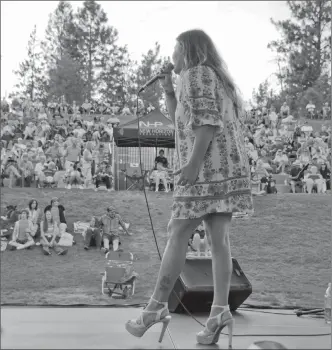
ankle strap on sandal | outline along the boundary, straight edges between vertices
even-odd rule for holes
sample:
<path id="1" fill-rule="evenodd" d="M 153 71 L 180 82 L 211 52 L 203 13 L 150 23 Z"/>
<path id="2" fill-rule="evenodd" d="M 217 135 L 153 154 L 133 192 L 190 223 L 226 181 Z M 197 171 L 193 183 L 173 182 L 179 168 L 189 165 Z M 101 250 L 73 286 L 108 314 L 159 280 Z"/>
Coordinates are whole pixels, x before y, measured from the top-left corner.
<path id="1" fill-rule="evenodd" d="M 162 305 L 167 306 L 168 304 L 168 302 L 161 302 L 151 297 L 150 300 L 151 301 L 152 301 L 160 305 Z"/>

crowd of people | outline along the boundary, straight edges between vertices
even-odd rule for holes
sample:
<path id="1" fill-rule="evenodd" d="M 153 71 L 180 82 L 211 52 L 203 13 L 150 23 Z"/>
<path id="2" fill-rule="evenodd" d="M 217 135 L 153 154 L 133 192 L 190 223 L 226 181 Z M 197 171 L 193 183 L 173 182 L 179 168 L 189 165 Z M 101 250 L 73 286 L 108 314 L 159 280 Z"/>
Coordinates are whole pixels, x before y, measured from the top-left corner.
<path id="1" fill-rule="evenodd" d="M 69 190 L 73 184 L 83 189 L 93 182 L 97 191 L 103 181 L 106 185 L 107 189 L 111 191 L 113 177 L 110 167 L 110 159 L 108 146 L 113 134 L 113 127 L 119 123 L 119 119 L 115 116 L 110 108 L 105 109 L 106 114 L 102 113 L 94 115 L 90 118 L 85 118 L 86 114 L 91 117 L 92 104 L 84 103 L 79 109 L 74 103 L 70 110 L 63 104 L 49 104 L 46 109 L 38 104 L 30 104 L 26 101 L 20 101 L 19 105 L 15 99 L 10 110 L 8 104 L 2 101 L 1 125 L 1 181 L 8 177 L 10 187 L 15 185 L 29 187 L 34 179 L 36 187 L 56 187 L 60 179 L 60 174 L 65 173 L 63 178 Z"/>
<path id="2" fill-rule="evenodd" d="M 331 182 L 331 127 L 327 125 L 322 124 L 320 131 L 314 131 L 308 120 L 304 119 L 296 119 L 290 114 L 290 110 L 285 102 L 278 113 L 273 106 L 270 109 L 264 108 L 252 110 L 249 114 L 244 123 L 245 133 L 245 146 L 250 160 L 253 186 L 257 185 L 257 189 L 259 193 L 273 193 L 273 188 L 269 186 L 273 178 L 273 174 L 281 174 L 286 175 L 285 185 L 289 185 L 291 193 L 302 192 L 311 194 L 314 190 L 319 193 L 325 193 L 330 190 Z M 324 119 L 331 119 L 330 109 L 327 116 L 324 113 Z"/>
<path id="3" fill-rule="evenodd" d="M 14 99 L 10 106 L 4 99 L 1 104 L 1 184 L 8 178 L 8 187 L 17 186 L 31 187 L 32 181 L 36 187 L 56 187 L 61 179 L 66 184 L 66 188 L 71 189 L 73 185 L 83 189 L 93 184 L 96 192 L 103 183 L 109 192 L 115 188 L 110 163 L 109 143 L 113 135 L 113 130 L 120 122 L 116 115 L 121 108 L 105 103 L 98 104 L 85 101 L 80 107 L 74 102 L 71 106 L 62 100 L 58 103 L 52 102 L 44 106 L 39 102 L 33 103 L 28 99 Z M 287 174 L 291 192 L 302 191 L 310 193 L 314 190 L 324 193 L 330 189 L 331 128 L 325 125 L 321 126 L 321 131 L 314 132 L 309 120 L 292 118 L 289 107 L 285 101 L 278 113 L 272 105 L 269 109 L 264 107 L 251 110 L 244 121 L 245 143 L 252 168 L 252 184 L 257 185 L 260 191 L 269 192 L 273 173 Z M 167 160 L 162 149 L 148 177 L 150 188 L 157 191 L 162 190 L 169 191 L 173 187 Z M 307 109 L 309 119 L 315 118 L 316 108 L 313 103 L 309 101 Z M 331 117 L 330 107 L 325 103 L 321 112 L 323 120 Z M 136 113 L 125 106 L 121 113 Z"/>
<path id="4" fill-rule="evenodd" d="M 39 102 L 32 103 L 29 99 L 14 99 L 10 106 L 4 99 L 1 106 L 1 185 L 7 177 L 9 189 L 15 186 L 29 187 L 33 185 L 37 187 L 57 187 L 60 181 L 64 181 L 68 190 L 74 185 L 83 190 L 93 184 L 96 192 L 103 183 L 109 192 L 114 189 L 114 179 L 111 169 L 110 142 L 113 136 L 113 128 L 119 125 L 118 115 L 133 114 L 137 111 L 130 111 L 128 107 L 122 108 L 105 103 L 99 104 L 86 101 L 79 108 L 74 101 L 72 106 L 66 104 L 63 100 L 58 103 L 53 102 L 44 106 Z M 165 171 L 157 171 L 157 165 L 152 169 L 150 185 L 158 191 L 159 186 L 155 186 L 155 179 L 164 183 L 167 176 Z M 149 112 L 154 108 L 150 106 L 145 113 Z M 161 187 L 167 191 L 167 187 Z M 145 108 L 142 104 L 140 108 Z"/>
<path id="5" fill-rule="evenodd" d="M 36 199 L 31 199 L 28 204 L 27 208 L 17 210 L 16 206 L 8 206 L 7 216 L 3 219 L 5 223 L 14 224 L 13 231 L 6 230 L 2 231 L 2 236 L 10 238 L 8 244 L 10 250 L 16 250 L 29 249 L 33 246 L 41 246 L 42 250 L 45 255 L 52 255 L 52 250 L 58 255 L 65 255 L 69 250 L 64 248 L 76 244 L 73 235 L 67 232 L 67 223 L 64 206 L 59 202 L 59 198 L 54 197 L 49 204 L 42 211 Z M 91 246 L 95 246 L 106 254 L 109 250 L 118 251 L 121 245 L 119 227 L 129 236 L 133 235 L 128 231 L 128 227 L 122 219 L 120 215 L 113 206 L 108 206 L 105 213 L 99 217 L 92 216 L 84 236 L 84 249 L 88 250 Z"/>

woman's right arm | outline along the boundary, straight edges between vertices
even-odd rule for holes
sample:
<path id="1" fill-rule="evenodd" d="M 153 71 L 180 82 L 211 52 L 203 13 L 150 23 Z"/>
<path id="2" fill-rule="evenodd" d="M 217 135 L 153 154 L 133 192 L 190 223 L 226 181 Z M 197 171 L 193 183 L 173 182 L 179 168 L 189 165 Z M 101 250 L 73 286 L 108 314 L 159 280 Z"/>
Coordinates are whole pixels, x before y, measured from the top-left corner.
<path id="1" fill-rule="evenodd" d="M 166 103 L 168 112 L 173 122 L 174 125 L 175 123 L 175 113 L 177 105 L 177 101 L 176 99 L 174 89 L 173 92 L 166 92 L 165 90 L 166 99 Z"/>

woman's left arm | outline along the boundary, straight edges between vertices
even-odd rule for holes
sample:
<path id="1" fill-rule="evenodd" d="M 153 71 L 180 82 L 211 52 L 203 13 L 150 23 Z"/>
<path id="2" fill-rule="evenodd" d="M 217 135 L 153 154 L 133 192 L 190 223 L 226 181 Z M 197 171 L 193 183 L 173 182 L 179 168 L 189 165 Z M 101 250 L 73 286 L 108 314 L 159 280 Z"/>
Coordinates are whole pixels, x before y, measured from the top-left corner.
<path id="1" fill-rule="evenodd" d="M 204 158 L 204 157 L 211 142 L 213 138 L 215 131 L 215 126 L 209 125 L 205 125 L 194 128 L 195 138 L 194 146 L 193 149 L 191 157 L 188 163 L 189 164 L 195 168 L 200 168 L 203 162 Z"/>
<path id="2" fill-rule="evenodd" d="M 188 173 L 192 173 L 189 180 L 189 184 L 193 183 L 192 178 L 197 176 L 209 146 L 213 138 L 215 133 L 218 128 L 223 128 L 222 113 L 219 109 L 217 92 L 218 88 L 218 80 L 216 75 L 212 69 L 206 66 L 201 66 L 190 69 L 186 72 L 184 88 L 187 97 L 189 120 L 189 124 L 192 128 L 195 138 L 192 154 L 186 166 Z"/>

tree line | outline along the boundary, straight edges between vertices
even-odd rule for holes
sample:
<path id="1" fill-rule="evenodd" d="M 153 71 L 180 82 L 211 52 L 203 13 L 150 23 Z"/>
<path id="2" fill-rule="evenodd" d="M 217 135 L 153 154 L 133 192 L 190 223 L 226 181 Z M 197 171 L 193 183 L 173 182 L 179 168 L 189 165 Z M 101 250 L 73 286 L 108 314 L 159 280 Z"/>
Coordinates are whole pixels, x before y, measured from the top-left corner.
<path id="1" fill-rule="evenodd" d="M 27 58 L 19 64 L 19 69 L 14 72 L 18 77 L 17 92 L 29 97 L 33 101 L 39 100 L 43 102 L 58 101 L 64 97 L 66 102 L 71 104 L 74 100 L 78 105 L 87 100 L 96 99 L 122 108 L 126 106 L 130 108 L 135 106 L 137 89 L 155 74 L 168 59 L 161 57 L 159 42 L 143 56 L 139 62 L 133 61 L 130 57 L 127 46 L 121 46 L 118 42 L 118 31 L 113 26 L 109 25 L 107 15 L 100 4 L 93 0 L 83 2 L 85 3 L 75 13 L 69 1 L 60 1 L 54 12 L 50 14 L 43 40 L 38 39 L 36 25 L 30 35 L 27 50 Z M 157 87 L 156 105 L 162 98 L 162 91 Z"/>
<path id="2" fill-rule="evenodd" d="M 253 92 L 252 96 L 253 104 L 260 107 L 265 106 L 269 107 L 273 105 L 279 110 L 283 102 L 287 102 L 293 112 L 303 115 L 306 106 L 311 100 L 320 109 L 325 102 L 330 102 L 331 96 L 331 0 L 312 0 L 310 1 L 286 1 L 291 13 L 291 18 L 281 21 L 270 20 L 281 34 L 281 40 L 271 41 L 267 47 L 275 54 L 276 71 L 274 75 L 279 85 L 277 91 L 272 88 L 268 79 L 261 83 Z"/>

